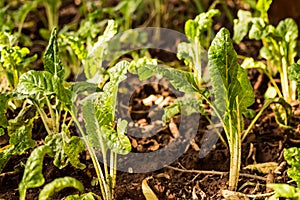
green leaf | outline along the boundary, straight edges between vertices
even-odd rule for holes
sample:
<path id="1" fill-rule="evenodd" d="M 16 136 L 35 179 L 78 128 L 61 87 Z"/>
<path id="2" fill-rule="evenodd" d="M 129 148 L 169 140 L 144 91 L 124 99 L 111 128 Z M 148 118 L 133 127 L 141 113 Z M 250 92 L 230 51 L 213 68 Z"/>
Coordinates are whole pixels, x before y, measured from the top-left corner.
<path id="1" fill-rule="evenodd" d="M 177 100 L 170 105 L 165 108 L 164 109 L 164 114 L 162 118 L 162 119 L 164 123 L 168 123 L 172 117 L 173 117 L 178 114 L 180 114 L 184 116 L 188 116 L 192 114 L 192 113 L 199 112 L 202 114 L 205 114 L 205 111 L 203 107 L 201 106 L 202 102 L 201 100 L 194 98 L 184 98 L 186 99 L 181 99 Z"/>
<path id="2" fill-rule="evenodd" d="M 186 21 L 185 26 L 185 33 L 190 40 L 196 37 L 197 37 L 197 26 L 198 26 L 196 22 L 194 20 L 190 19 Z"/>
<path id="3" fill-rule="evenodd" d="M 108 43 L 111 39 L 117 32 L 117 27 L 116 23 L 112 20 L 108 20 L 108 24 L 103 34 L 104 35 L 99 36 L 97 41 L 93 46 L 88 48 L 88 54 L 87 58 L 83 60 L 84 72 L 87 79 L 91 79 L 95 77 L 95 75 L 99 74 L 99 72 L 103 72 L 103 68 L 102 63 L 104 59 L 104 56 L 108 47 Z"/>
<path id="4" fill-rule="evenodd" d="M 44 157 L 47 153 L 51 153 L 51 149 L 47 146 L 40 146 L 35 149 L 32 152 L 27 161 L 25 165 L 25 168 L 22 179 L 19 185 L 20 199 L 24 200 L 26 195 L 26 190 L 30 188 L 34 188 L 39 187 L 44 184 L 45 180 L 42 173 L 43 161 Z"/>
<path id="5" fill-rule="evenodd" d="M 64 145 L 64 149 L 65 153 L 68 157 L 69 161 L 73 167 L 80 169 L 84 169 L 86 166 L 80 162 L 79 157 L 79 153 L 83 152 L 85 150 L 85 146 L 82 140 L 77 136 L 72 136 L 70 140 Z"/>
<path id="6" fill-rule="evenodd" d="M 284 150 L 284 157 L 289 165 L 291 165 L 291 166 L 288 170 L 288 176 L 294 180 L 297 184 L 298 188 L 300 187 L 300 149 L 296 147 L 291 147 L 293 148 L 285 149 Z"/>
<path id="7" fill-rule="evenodd" d="M 0 128 L 0 136 L 6 135 L 5 134 L 5 132 L 3 128 Z"/>
<path id="8" fill-rule="evenodd" d="M 222 28 L 217 34 L 213 41 L 209 49 L 208 55 L 209 61 L 208 65 L 211 78 L 211 82 L 213 89 L 215 100 L 212 104 L 214 105 L 214 112 L 222 122 L 229 145 L 230 155 L 230 168 L 229 187 L 235 190 L 237 186 L 239 173 L 241 162 L 241 133 L 244 129 L 243 117 L 242 113 L 247 111 L 247 107 L 254 103 L 254 98 L 252 86 L 247 76 L 247 72 L 237 63 L 237 56 L 230 39 L 230 33 L 226 28 Z"/>
<path id="9" fill-rule="evenodd" d="M 270 30 L 268 29 L 273 30 L 274 27 L 270 25 L 267 24 L 263 19 L 259 18 L 253 18 L 252 21 L 252 25 L 249 31 L 249 39 L 251 39 L 260 40 L 268 35 L 268 34 L 273 31 L 268 31 Z"/>
<path id="10" fill-rule="evenodd" d="M 45 145 L 47 145 L 50 149 L 51 147 L 51 152 L 53 153 L 54 157 L 54 162 L 53 160 L 54 165 L 60 169 L 61 169 L 67 166 L 68 164 L 68 158 L 65 153 L 64 150 L 64 138 L 68 136 L 65 136 L 66 133 L 62 132 L 60 133 L 48 135 L 47 136 L 45 139 Z"/>
<path id="11" fill-rule="evenodd" d="M 294 199 L 299 199 L 300 196 L 299 192 L 297 195 L 296 190 L 296 188 L 287 184 L 267 184 L 267 187 L 272 188 L 275 192 L 275 197 L 282 197 Z"/>
<path id="12" fill-rule="evenodd" d="M 235 106 L 232 105 L 232 102 L 234 102 L 237 95 L 238 90 L 240 89 L 240 85 L 238 81 L 237 76 L 239 68 L 237 61 L 237 56 L 230 39 L 230 34 L 228 30 L 223 27 L 217 34 L 213 41 L 208 53 L 209 59 L 209 68 L 213 89 L 213 93 L 215 97 L 215 104 L 217 109 L 223 114 L 225 114 L 226 109 L 235 109 Z"/>
<path id="13" fill-rule="evenodd" d="M 238 45 L 248 33 L 250 24 L 252 19 L 252 15 L 251 12 L 242 10 L 239 10 L 237 14 L 238 18 L 239 19 L 234 19 L 234 34 L 233 39 Z"/>
<path id="14" fill-rule="evenodd" d="M 95 105 L 94 101 L 89 100 L 84 102 L 82 108 L 83 118 L 85 123 L 86 133 L 87 133 L 89 137 L 89 141 L 92 146 L 96 148 L 101 148 L 101 144 L 99 144 L 102 140 L 101 132 L 98 120 L 97 119 Z"/>
<path id="15" fill-rule="evenodd" d="M 291 65 L 288 69 L 288 73 L 289 77 L 290 80 L 297 81 L 297 86 L 298 96 L 298 100 L 300 100 L 300 61 L 297 62 L 299 63 L 295 63 Z"/>
<path id="16" fill-rule="evenodd" d="M 184 60 L 184 63 L 187 65 L 191 65 L 189 66 L 193 65 L 193 56 L 194 52 L 193 49 L 192 44 L 184 42 L 182 42 L 178 44 L 177 51 L 177 56 L 180 60 Z"/>
<path id="17" fill-rule="evenodd" d="M 267 11 L 268 11 L 273 0 L 258 0 L 258 1 L 256 5 L 256 9 L 261 12 L 259 13 L 261 14 L 260 16 L 263 20 L 268 21 L 268 15 Z"/>
<path id="18" fill-rule="evenodd" d="M 44 56 L 44 66 L 45 70 L 51 73 L 54 77 L 58 77 L 63 80 L 65 71 L 59 56 L 57 40 L 57 32 L 55 27 L 52 31 L 50 39 L 48 45 L 47 49 Z"/>
<path id="19" fill-rule="evenodd" d="M 51 182 L 45 185 L 43 189 L 41 191 L 39 195 L 39 200 L 45 200 L 52 199 L 52 196 L 56 193 L 67 187 L 71 187 L 75 188 L 80 191 L 80 192 L 84 190 L 84 187 L 81 182 L 71 177 L 64 177 L 62 178 L 58 178 Z"/>
<path id="20" fill-rule="evenodd" d="M 71 103 L 72 92 L 64 88 L 60 79 L 59 78 L 54 76 L 50 73 L 46 71 L 37 71 L 31 70 L 21 75 L 18 86 L 17 87 L 15 91 L 18 94 L 25 95 L 30 98 L 32 98 L 36 100 L 39 100 L 45 96 L 50 96 L 48 95 L 56 94 L 56 95 L 58 99 L 66 104 L 70 105 Z"/>
<path id="21" fill-rule="evenodd" d="M 157 65 L 145 65 L 138 69 L 138 74 L 140 79 L 143 80 L 147 79 L 155 73 L 157 73 L 167 78 L 174 87 L 180 91 L 183 92 L 190 94 L 201 91 L 202 90 L 198 88 L 197 82 L 195 78 L 193 73 L 179 70 L 171 68 L 168 68 Z"/>
<path id="22" fill-rule="evenodd" d="M 8 122 L 6 116 L 6 111 L 8 104 L 9 96 L 5 94 L 0 94 L 0 127 L 6 128 L 8 124 Z"/>
<path id="23" fill-rule="evenodd" d="M 84 43 L 79 37 L 68 35 L 61 34 L 60 36 L 64 41 L 65 43 L 69 44 L 71 48 L 74 52 L 75 53 L 79 60 L 83 60 L 87 58 L 88 51 L 87 50 L 85 47 Z"/>
<path id="24" fill-rule="evenodd" d="M 85 123 L 86 131 L 89 137 L 90 143 L 95 147 L 103 149 L 101 150 L 106 150 L 106 148 L 110 148 L 117 153 L 124 154 L 131 150 L 128 148 L 131 147 L 128 138 L 124 134 L 125 128 L 123 124 L 127 122 L 120 121 L 119 131 L 114 130 L 114 119 L 117 100 L 118 85 L 121 81 L 125 79 L 129 63 L 125 61 L 121 61 L 111 68 L 109 70 L 110 80 L 103 88 L 103 92 L 99 92 L 96 96 L 96 100 L 89 99 L 83 102 L 83 106 L 82 110 Z"/>
<path id="25" fill-rule="evenodd" d="M 13 155 L 14 154 L 19 154 L 19 155 L 23 153 L 28 149 L 34 147 L 35 143 L 35 140 L 32 139 L 32 135 L 33 123 L 29 123 L 31 124 L 20 126 L 22 127 L 17 128 L 14 132 L 10 134 L 10 138 L 9 143 L 13 145 L 14 145 Z"/>
<path id="26" fill-rule="evenodd" d="M 50 147 L 52 151 L 54 154 L 54 162 L 53 160 L 54 165 L 60 169 L 61 169 L 67 166 L 69 162 L 70 162 L 72 166 L 76 168 L 83 169 L 85 168 L 85 165 L 81 163 L 78 157 L 79 153 L 80 153 L 85 150 L 85 147 L 83 142 L 78 136 L 74 136 L 70 137 L 70 133 L 68 131 L 66 127 L 62 127 L 63 131 L 61 133 L 49 135 L 45 138 L 45 144 Z"/>
<path id="27" fill-rule="evenodd" d="M 126 122 L 125 120 L 121 121 L 119 119 L 118 123 L 121 123 L 118 129 L 124 132 L 115 131 L 112 127 L 105 126 L 101 126 L 101 130 L 104 141 L 108 148 L 115 152 L 116 154 L 120 154 L 124 155 L 129 153 L 131 150 L 131 145 L 130 141 L 126 135 L 125 136 L 125 130 L 121 130 L 122 127 L 121 127 L 124 122 L 127 124 L 127 120 Z"/>
<path id="28" fill-rule="evenodd" d="M 66 200 L 95 200 L 94 195 L 93 197 L 93 193 L 89 192 L 90 193 L 83 194 L 79 196 L 78 194 L 74 195 L 70 195 L 66 197 Z"/>

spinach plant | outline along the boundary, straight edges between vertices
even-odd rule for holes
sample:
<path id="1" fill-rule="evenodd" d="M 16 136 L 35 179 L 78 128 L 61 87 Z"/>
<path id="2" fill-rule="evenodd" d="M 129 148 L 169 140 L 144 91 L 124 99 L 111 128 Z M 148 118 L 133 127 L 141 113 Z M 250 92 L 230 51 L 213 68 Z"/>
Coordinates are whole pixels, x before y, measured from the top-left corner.
<path id="1" fill-rule="evenodd" d="M 230 39 L 230 34 L 228 30 L 223 27 L 217 34 L 213 41 L 208 53 L 208 67 L 210 72 L 213 91 L 216 101 L 214 102 L 209 99 L 209 93 L 203 88 L 199 87 L 198 81 L 200 81 L 195 73 L 183 71 L 171 68 L 166 68 L 155 65 L 146 64 L 137 66 L 137 72 L 140 78 L 143 79 L 150 77 L 153 73 L 158 73 L 164 75 L 176 89 L 177 89 L 188 94 L 196 94 L 196 100 L 191 100 L 196 110 L 201 111 L 201 106 L 203 99 L 210 105 L 213 110 L 213 114 L 219 118 L 225 132 L 230 152 L 230 175 L 229 185 L 230 189 L 235 190 L 237 186 L 238 179 L 241 161 L 241 134 L 244 129 L 243 120 L 243 114 L 247 112 L 247 109 L 254 101 L 253 89 L 247 77 L 247 72 L 237 63 L 237 56 Z"/>
<path id="2" fill-rule="evenodd" d="M 116 167 L 117 162 L 116 158 L 117 154 L 124 154 L 129 152 L 131 148 L 130 140 L 125 136 L 127 124 L 125 120 L 117 119 L 115 128 L 115 112 L 117 97 L 118 83 L 126 77 L 127 70 L 129 63 L 125 61 L 121 61 L 109 69 L 106 73 L 109 81 L 104 81 L 95 77 L 102 76 L 103 71 L 101 63 L 95 62 L 98 60 L 89 60 L 83 63 L 88 66 L 84 68 L 88 82 L 67 83 L 63 81 L 64 73 L 64 68 L 61 63 L 59 56 L 56 35 L 56 30 L 54 29 L 51 36 L 47 50 L 44 57 L 44 65 L 45 71 L 30 71 L 22 75 L 15 92 L 22 98 L 26 97 L 35 105 L 48 133 L 44 145 L 40 146 L 40 159 L 35 159 L 39 163 L 34 163 L 27 161 L 23 178 L 19 186 L 21 196 L 25 199 L 26 189 L 40 186 L 45 182 L 41 177 L 41 168 L 36 167 L 34 171 L 30 170 L 26 173 L 27 167 L 31 168 L 36 164 L 40 165 L 45 155 L 54 157 L 54 164 L 60 168 L 65 167 L 69 162 L 75 167 L 81 169 L 85 167 L 78 159 L 78 154 L 84 150 L 84 142 L 91 156 L 96 172 L 99 181 L 103 199 L 113 199 L 113 192 L 116 182 Z M 80 112 L 74 104 L 79 94 L 83 96 L 87 90 L 92 90 L 94 93 L 81 101 L 83 117 L 85 124 L 85 130 L 81 127 L 82 125 L 77 114 Z M 100 36 L 97 43 L 92 48 L 93 52 L 103 52 L 103 41 L 107 40 L 104 36 Z M 69 129 L 73 121 L 76 124 L 83 140 L 76 136 L 71 136 Z M 96 150 L 100 150 L 102 154 L 104 167 L 104 172 L 97 157 Z M 67 121 L 67 115 L 72 117 L 71 121 Z M 111 30 L 111 26 L 108 26 L 107 33 Z M 91 53 L 88 58 L 91 59 L 92 55 L 97 56 Z M 38 183 L 36 178 L 42 179 Z M 113 26 L 113 20 L 109 25 Z M 49 118 L 47 115 L 47 110 L 49 113 Z"/>
<path id="3" fill-rule="evenodd" d="M 211 38 L 211 33 L 213 21 L 212 18 L 220 14 L 219 10 L 212 9 L 205 13 L 198 14 L 194 20 L 190 19 L 185 24 L 185 33 L 190 43 L 181 42 L 178 47 L 178 52 L 177 54 L 178 58 L 183 60 L 196 75 L 198 80 L 203 80 L 203 71 L 202 73 L 204 67 L 203 64 L 205 60 L 205 56 L 203 55 L 206 49 L 210 46 Z"/>
<path id="4" fill-rule="evenodd" d="M 298 33 L 298 27 L 294 20 L 289 18 L 283 20 L 275 27 L 268 22 L 268 16 L 267 12 L 272 2 L 269 0 L 259 0 L 256 5 L 256 9 L 260 12 L 260 17 L 253 17 L 251 13 L 252 12 L 240 10 L 238 13 L 238 19 L 234 20 L 234 36 L 233 38 L 238 44 L 248 33 L 249 39 L 261 40 L 263 45 L 259 55 L 267 61 L 267 66 L 265 72 L 270 79 L 278 73 L 279 73 L 281 82 L 281 92 L 279 88 L 273 79 L 271 81 L 279 97 L 283 97 L 288 103 L 296 99 L 296 83 L 288 80 L 288 67 L 294 64 L 295 60 L 294 60 L 297 55 L 296 48 Z"/>
<path id="5" fill-rule="evenodd" d="M 167 78 L 176 89 L 189 95 L 188 99 L 179 99 L 165 109 L 165 114 L 163 118 L 165 122 L 180 111 L 182 115 L 188 115 L 194 112 L 199 112 L 206 117 L 207 114 L 202 105 L 204 101 L 213 109 L 212 115 L 218 118 L 223 126 L 230 153 L 229 189 L 235 190 L 237 186 L 241 161 L 241 143 L 263 112 L 269 105 L 274 103 L 279 104 L 284 104 L 281 99 L 270 99 L 266 101 L 262 109 L 254 118 L 246 130 L 244 130 L 244 117 L 252 113 L 248 108 L 254 103 L 254 98 L 253 89 L 247 76 L 247 71 L 238 64 L 237 60 L 237 56 L 232 44 L 229 31 L 223 27 L 217 34 L 209 48 L 208 55 L 208 66 L 212 88 L 212 94 L 200 84 L 198 84 L 205 81 L 200 79 L 195 71 L 191 72 L 183 71 L 176 69 L 159 66 L 152 61 L 141 61 L 141 63 L 134 61 L 133 65 L 140 79 L 144 80 L 150 77 L 154 73 L 160 74 Z M 214 96 L 215 101 L 210 99 L 211 95 Z M 209 120 L 210 124 L 214 122 Z M 225 144 L 225 140 L 221 138 L 223 141 Z"/>
<path id="6" fill-rule="evenodd" d="M 16 45 L 17 41 L 17 38 L 13 35 L 6 32 L 0 32 L 0 51 L 1 49 L 0 58 L 0 71 L 1 75 L 4 75 L 7 81 L 8 85 L 9 88 L 6 88 L 6 90 L 10 91 L 14 89 L 17 85 L 18 84 L 20 75 L 26 71 L 26 69 L 37 57 L 36 55 L 31 57 L 27 57 L 27 56 L 30 52 L 28 48 Z"/>
<path id="7" fill-rule="evenodd" d="M 20 199 L 25 199 L 26 191 L 28 188 L 39 187 L 44 183 L 44 179 L 42 177 L 42 167 L 43 159 L 46 154 L 54 158 L 53 164 L 61 169 L 69 163 L 73 166 L 82 169 L 86 167 L 78 158 L 78 154 L 85 149 L 83 141 L 77 136 L 72 136 L 68 128 L 71 124 L 72 120 L 67 123 L 67 117 L 71 111 L 72 106 L 72 91 L 64 85 L 63 79 L 64 75 L 64 70 L 59 57 L 56 36 L 56 29 L 53 29 L 51 37 L 44 58 L 44 65 L 45 71 L 36 71 L 32 70 L 25 73 L 20 76 L 19 82 L 14 92 L 15 98 L 22 99 L 26 98 L 29 103 L 35 107 L 44 124 L 45 127 L 48 134 L 45 139 L 45 144 L 39 147 L 33 151 L 31 157 L 27 161 L 22 180 L 19 185 Z M 35 163 L 31 161 L 35 159 Z"/>
<path id="8" fill-rule="evenodd" d="M 268 187 L 272 188 L 275 192 L 275 194 L 268 199 L 272 199 L 271 200 L 279 199 L 279 197 L 282 197 L 293 200 L 296 200 L 300 198 L 300 178 L 299 174 L 300 164 L 300 149 L 296 147 L 293 147 L 288 149 L 284 149 L 284 157 L 289 165 L 292 166 L 287 170 L 288 175 L 292 180 L 296 182 L 297 187 L 287 184 L 267 184 L 267 188 Z"/>

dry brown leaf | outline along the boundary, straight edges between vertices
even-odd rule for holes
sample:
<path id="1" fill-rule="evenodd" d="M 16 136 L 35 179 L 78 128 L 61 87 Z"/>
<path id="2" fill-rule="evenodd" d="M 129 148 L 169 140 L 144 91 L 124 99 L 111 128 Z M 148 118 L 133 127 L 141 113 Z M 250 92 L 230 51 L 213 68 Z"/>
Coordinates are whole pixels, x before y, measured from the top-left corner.
<path id="1" fill-rule="evenodd" d="M 146 199 L 147 200 L 158 200 L 157 196 L 155 194 L 150 187 L 147 182 L 148 178 L 145 178 L 142 182 L 142 191 Z"/>
<path id="2" fill-rule="evenodd" d="M 246 169 L 255 170 L 257 171 L 264 174 L 268 174 L 271 171 L 275 171 L 278 166 L 278 163 L 274 162 L 267 162 L 265 163 L 254 164 L 248 165 L 242 169 Z"/>

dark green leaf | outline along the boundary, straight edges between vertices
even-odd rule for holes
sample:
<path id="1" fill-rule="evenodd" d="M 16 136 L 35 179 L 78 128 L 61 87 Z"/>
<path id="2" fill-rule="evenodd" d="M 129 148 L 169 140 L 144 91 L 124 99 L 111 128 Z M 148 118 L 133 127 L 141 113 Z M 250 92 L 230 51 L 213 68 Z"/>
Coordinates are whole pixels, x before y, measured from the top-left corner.
<path id="1" fill-rule="evenodd" d="M 70 177 L 64 177 L 62 178 L 58 178 L 51 182 L 45 185 L 45 186 L 41 191 L 39 195 L 39 200 L 47 200 L 52 199 L 52 196 L 56 193 L 60 191 L 65 188 L 70 187 L 76 188 L 77 190 L 82 191 L 84 190 L 84 187 L 82 183 L 74 178 Z"/>
<path id="2" fill-rule="evenodd" d="M 80 162 L 79 157 L 78 158 L 79 154 L 85 150 L 85 146 L 82 140 L 77 136 L 72 136 L 68 142 L 64 145 L 64 149 L 65 153 L 68 157 L 68 159 L 72 166 L 79 169 L 84 169 L 86 166 Z"/>
<path id="3" fill-rule="evenodd" d="M 9 143 L 13 145 L 14 145 L 14 149 L 13 154 L 19 154 L 19 155 L 23 153 L 28 149 L 34 147 L 35 143 L 35 140 L 32 139 L 32 133 L 33 123 L 29 123 L 28 125 L 23 125 L 15 130 L 14 131 L 14 132 L 10 134 L 10 139 Z"/>
<path id="4" fill-rule="evenodd" d="M 195 80 L 194 74 L 189 72 L 178 70 L 172 68 L 168 68 L 157 65 L 144 65 L 144 66 L 138 69 L 138 74 L 140 79 L 143 80 L 148 78 L 155 73 L 161 74 L 162 75 L 167 78 L 174 87 L 180 91 L 183 92 L 187 93 L 192 94 L 199 91 L 202 90 L 198 88 L 196 78 Z"/>
<path id="5" fill-rule="evenodd" d="M 55 27 L 52 31 L 50 39 L 48 45 L 47 49 L 44 56 L 44 66 L 45 70 L 51 73 L 54 77 L 58 77 L 63 80 L 65 71 L 59 56 L 57 40 L 57 32 Z"/>
<path id="6" fill-rule="evenodd" d="M 40 146 L 33 150 L 26 163 L 25 168 L 22 179 L 19 185 L 20 199 L 25 199 L 26 191 L 26 189 L 39 187 L 44 184 L 45 180 L 42 173 L 43 163 L 44 156 L 48 153 L 51 153 L 51 149 L 47 146 Z"/>
<path id="7" fill-rule="evenodd" d="M 174 115 L 180 114 L 184 116 L 188 116 L 195 112 L 199 112 L 202 114 L 206 113 L 205 112 L 204 108 L 201 106 L 202 102 L 201 100 L 194 98 L 184 98 L 186 99 L 181 99 L 177 100 L 170 105 L 165 108 L 164 109 L 164 114 L 162 118 L 164 122 L 164 123 L 168 123 L 172 117 L 176 116 Z"/>
<path id="8" fill-rule="evenodd" d="M 59 78 L 54 76 L 50 73 L 46 71 L 37 71 L 31 70 L 21 75 L 18 86 L 17 87 L 15 92 L 21 95 L 25 95 L 36 100 L 39 100 L 45 96 L 49 96 L 50 95 L 55 94 L 60 101 L 65 103 L 66 104 L 70 105 L 71 104 L 72 92 L 64 88 L 63 84 Z"/>
<path id="9" fill-rule="evenodd" d="M 67 134 L 63 132 L 61 133 L 54 134 L 48 135 L 45 139 L 45 145 L 47 145 L 52 151 L 54 155 L 54 162 L 53 160 L 54 165 L 60 169 L 61 169 L 67 166 L 68 164 L 68 158 L 64 151 L 64 138 L 68 137 L 64 135 Z"/>
<path id="10" fill-rule="evenodd" d="M 4 94 L 0 94 L 0 127 L 6 128 L 8 124 L 8 122 L 6 116 L 6 111 L 8 103 L 9 97 L 8 95 Z"/>
<path id="11" fill-rule="evenodd" d="M 93 193 L 89 192 L 90 193 L 83 194 L 79 196 L 78 194 L 74 195 L 70 195 L 66 197 L 66 200 L 95 200 L 94 195 L 93 197 Z"/>
<path id="12" fill-rule="evenodd" d="M 294 180 L 297 184 L 298 188 L 300 187 L 300 149 L 296 147 L 291 147 L 293 148 L 285 149 L 284 150 L 284 157 L 289 165 L 291 165 L 291 166 L 288 170 L 288 176 Z"/>

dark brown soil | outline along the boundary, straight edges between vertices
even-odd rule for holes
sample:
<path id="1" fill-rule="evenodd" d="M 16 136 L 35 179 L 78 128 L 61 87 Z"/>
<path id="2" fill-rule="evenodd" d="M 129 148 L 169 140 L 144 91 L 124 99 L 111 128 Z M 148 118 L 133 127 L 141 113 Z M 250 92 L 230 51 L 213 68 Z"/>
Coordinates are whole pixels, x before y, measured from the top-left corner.
<path id="1" fill-rule="evenodd" d="M 159 81 L 154 78 L 152 82 L 142 84 L 133 76 L 119 86 L 135 92 L 129 98 L 120 93 L 119 116 L 133 121 L 129 126 L 128 134 L 132 145 L 132 152 L 139 153 L 153 152 L 171 146 L 182 145 L 184 141 L 193 141 L 186 144 L 182 155 L 166 166 L 151 172 L 141 173 L 130 173 L 118 170 L 117 183 L 115 190 L 115 199 L 120 200 L 141 200 L 145 198 L 142 192 L 142 181 L 147 178 L 149 185 L 159 199 L 192 199 L 196 196 L 200 199 L 221 199 L 223 190 L 228 189 L 229 151 L 220 140 L 213 146 L 211 152 L 208 146 L 207 155 L 200 157 L 205 154 L 198 149 L 205 149 L 205 142 L 210 139 L 203 140 L 208 131 L 206 118 L 192 115 L 188 124 L 196 134 L 195 138 L 187 132 L 178 132 L 178 128 L 185 125 L 179 115 L 172 119 L 173 126 L 163 126 L 161 122 L 161 111 L 156 105 L 148 106 L 142 101 L 151 95 L 164 100 L 168 98 L 164 106 L 166 106 L 175 100 L 180 95 L 171 88 L 166 80 Z M 238 191 L 247 194 L 262 194 L 270 191 L 264 184 L 275 182 L 288 182 L 286 170 L 288 166 L 284 165 L 283 149 L 294 146 L 300 147 L 300 102 L 295 102 L 293 106 L 293 115 L 291 122 L 292 130 L 280 128 L 276 122 L 271 108 L 266 110 L 242 144 L 242 168 L 239 180 Z M 97 194 L 101 194 L 99 186 L 92 186 L 91 181 L 96 177 L 92 162 L 84 152 L 81 156 L 81 161 L 88 167 L 82 171 L 68 166 L 60 171 L 53 164 L 51 158 L 46 158 L 44 162 L 44 176 L 47 184 L 58 177 L 71 176 L 84 183 L 86 193 L 91 191 Z M 0 199 L 14 200 L 19 198 L 18 184 L 21 180 L 24 165 L 31 151 L 23 155 L 12 157 L 0 175 Z M 162 25 L 182 32 L 184 21 L 189 18 L 193 18 L 196 14 L 193 3 L 176 0 L 168 0 L 164 9 L 175 10 L 168 15 L 164 15 Z M 256 70 L 249 70 L 249 77 L 255 89 L 256 102 L 252 107 L 256 112 L 261 108 L 263 101 L 263 96 L 269 81 L 266 76 L 262 75 Z M 31 49 L 33 53 L 39 53 L 40 58 L 47 42 L 40 42 L 42 39 L 37 30 L 44 27 L 41 21 L 37 21 L 36 25 L 30 29 L 24 29 L 25 33 L 31 36 L 34 41 Z M 60 26 L 72 22 L 77 15 L 78 7 L 72 0 L 68 0 L 62 6 L 60 16 Z M 261 44 L 253 41 L 246 41 L 234 46 L 239 54 L 257 58 Z M 275 162 L 283 166 L 278 172 L 263 173 L 256 170 L 244 169 L 247 165 L 257 163 L 266 163 Z M 39 143 L 45 138 L 45 132 L 41 120 L 37 119 L 35 125 L 34 139 Z M 166 59 L 163 52 L 153 50 L 152 55 L 167 62 L 176 60 L 175 55 L 169 55 Z M 52 199 L 62 199 L 68 195 L 78 193 L 78 191 L 67 188 L 55 195 Z M 226 16 L 222 15 L 214 27 L 218 29 L 221 25 L 232 29 L 232 25 L 227 22 Z M 41 188 L 27 190 L 27 199 L 37 199 Z M 165 153 L 166 158 L 162 156 L 152 159 L 152 163 L 159 163 L 169 159 Z M 0 147 L 6 146 L 8 140 L 7 136 L 1 136 L 0 141 Z M 157 122 L 158 125 L 151 128 L 147 133 L 143 133 L 142 129 Z M 42 63 L 39 59 L 33 68 L 42 69 Z M 136 161 L 136 165 L 145 165 L 149 160 Z M 238 5 L 228 5 L 232 11 L 238 10 Z M 174 12 L 185 14 L 176 19 Z M 35 19 L 35 15 L 31 14 L 27 20 Z M 250 120 L 245 120 L 245 126 L 249 126 Z M 155 117 L 149 117 L 154 111 Z"/>

